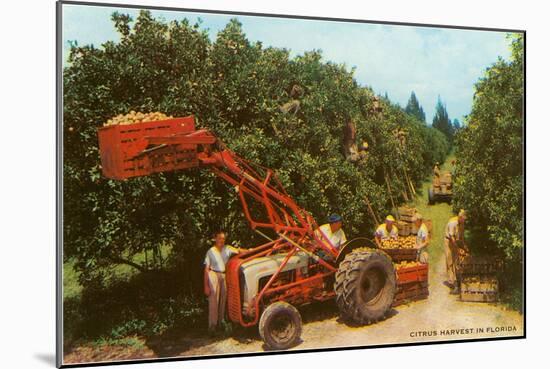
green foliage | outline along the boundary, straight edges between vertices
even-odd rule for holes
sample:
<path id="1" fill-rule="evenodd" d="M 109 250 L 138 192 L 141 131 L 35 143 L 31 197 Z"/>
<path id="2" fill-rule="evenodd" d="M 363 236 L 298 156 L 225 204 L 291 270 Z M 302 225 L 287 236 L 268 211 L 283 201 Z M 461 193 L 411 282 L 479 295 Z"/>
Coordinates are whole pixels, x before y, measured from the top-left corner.
<path id="1" fill-rule="evenodd" d="M 446 107 L 439 96 L 436 106 L 436 111 L 433 119 L 432 126 L 442 132 L 450 143 L 452 144 L 453 140 L 454 133 L 454 129 L 450 119 L 447 112 Z"/>
<path id="2" fill-rule="evenodd" d="M 443 163 L 445 160 L 451 149 L 451 146 L 447 138 L 441 131 L 427 127 L 422 127 L 422 133 L 425 144 L 428 145 L 429 149 L 424 150 L 422 154 L 423 160 L 426 165 L 432 168 L 436 162 Z"/>
<path id="3" fill-rule="evenodd" d="M 454 133 L 456 134 L 461 127 L 461 125 L 458 119 L 454 118 L 452 124 Z"/>
<path id="4" fill-rule="evenodd" d="M 508 62 L 501 59 L 487 69 L 484 77 L 477 82 L 472 113 L 467 117 L 466 124 L 457 136 L 457 174 L 455 182 L 455 208 L 464 208 L 470 211 L 470 223 L 480 241 L 472 247 L 483 247 L 490 253 L 503 255 L 509 262 L 509 269 L 514 267 L 514 277 L 521 276 L 521 268 L 516 266 L 521 265 L 523 252 L 523 147 L 523 131 L 524 127 L 523 114 L 524 79 L 523 72 L 523 38 L 517 35 L 511 37 L 512 59 Z"/>
<path id="5" fill-rule="evenodd" d="M 204 314 L 207 309 L 206 300 L 190 292 L 182 294 L 180 281 L 184 281 L 185 273 L 181 271 L 148 272 L 135 275 L 128 280 L 114 281 L 107 288 L 100 282 L 87 283 L 80 296 L 64 299 L 64 323 L 65 341 L 69 342 L 80 339 L 90 339 L 102 337 L 118 339 L 136 334 L 140 335 L 151 336 L 163 334 L 169 329 L 181 329 L 182 327 L 204 329 L 207 321 L 203 319 Z"/>
<path id="6" fill-rule="evenodd" d="M 201 296 L 202 262 L 213 232 L 220 228 L 226 229 L 230 240 L 246 248 L 262 242 L 249 229 L 234 191 L 209 172 L 196 169 L 183 172 L 165 173 L 123 181 L 108 180 L 101 175 L 96 129 L 113 116 L 131 111 L 160 111 L 175 116 L 195 115 L 199 126 L 209 128 L 238 154 L 247 159 L 275 169 L 289 194 L 321 223 L 330 212 L 343 214 L 347 236 L 370 235 L 375 225 L 365 205 L 366 196 L 381 217 L 391 209 L 384 177 L 388 175 L 395 200 L 401 202 L 406 186 L 403 179 L 405 170 L 413 183 L 419 184 L 435 160 L 443 161 L 448 145 L 442 135 L 388 101 L 382 101 L 383 113 L 373 114 L 373 91 L 358 85 L 351 72 L 345 66 L 323 61 L 321 51 L 311 51 L 291 59 L 288 50 L 264 47 L 247 39 L 237 20 L 231 20 L 212 43 L 199 24 L 174 21 L 167 23 L 154 19 L 149 12 L 141 11 L 135 21 L 128 16 L 115 13 L 112 18 L 121 38 L 119 42 L 107 42 L 100 48 L 73 45 L 64 75 L 64 257 L 73 263 L 88 299 L 89 309 L 75 311 L 76 316 L 94 316 L 104 311 L 92 306 L 107 287 L 105 283 L 113 265 L 126 264 L 146 275 L 149 271 L 172 270 L 181 274 L 177 290 L 171 290 L 170 298 L 178 300 L 183 296 L 194 296 L 193 303 Z M 370 149 L 365 160 L 354 163 L 345 160 L 342 143 L 344 126 L 349 119 L 356 125 L 358 142 L 367 141 Z M 295 83 L 304 90 L 297 114 L 284 114 L 279 107 L 291 100 L 290 91 Z M 121 304 L 115 317 L 124 316 L 135 323 L 120 328 L 125 334 L 137 330 L 137 322 L 148 319 L 141 313 L 131 313 Z M 406 146 L 401 148 L 392 131 L 401 126 L 407 133 Z M 161 320 L 168 327 L 175 319 Z M 198 308 L 189 310 L 196 314 L 203 312 Z M 170 308 L 178 305 L 168 301 Z M 95 334 L 105 334 L 100 328 Z"/>
<path id="7" fill-rule="evenodd" d="M 425 113 L 418 100 L 414 92 L 413 90 L 405 108 L 405 112 L 412 115 L 418 119 L 419 120 L 425 123 L 426 121 Z"/>

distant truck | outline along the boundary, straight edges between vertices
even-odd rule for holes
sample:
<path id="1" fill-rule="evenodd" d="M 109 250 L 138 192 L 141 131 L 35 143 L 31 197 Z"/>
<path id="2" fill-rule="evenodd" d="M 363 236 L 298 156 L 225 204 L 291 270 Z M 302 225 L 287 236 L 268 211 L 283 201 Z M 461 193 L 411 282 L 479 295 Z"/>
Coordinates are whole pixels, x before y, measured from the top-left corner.
<path id="1" fill-rule="evenodd" d="M 452 183 L 452 175 L 450 171 L 445 171 L 438 175 L 434 175 L 432 183 L 432 187 L 428 191 L 428 204 L 432 205 L 438 202 L 451 202 L 453 194 Z"/>

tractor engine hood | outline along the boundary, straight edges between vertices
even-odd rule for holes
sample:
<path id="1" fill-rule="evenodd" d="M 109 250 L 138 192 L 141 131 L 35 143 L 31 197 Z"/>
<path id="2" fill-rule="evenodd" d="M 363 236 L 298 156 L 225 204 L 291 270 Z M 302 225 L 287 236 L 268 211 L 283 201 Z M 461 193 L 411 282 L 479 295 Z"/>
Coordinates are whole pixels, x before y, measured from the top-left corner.
<path id="1" fill-rule="evenodd" d="M 244 283 L 243 290 L 243 307 L 247 307 L 252 300 L 258 293 L 259 282 L 261 278 L 272 275 L 277 271 L 287 255 L 286 253 L 257 258 L 246 262 L 241 265 L 241 272 Z M 307 269 L 309 256 L 302 252 L 298 252 L 290 258 L 282 270 L 282 272 L 303 268 Z"/>

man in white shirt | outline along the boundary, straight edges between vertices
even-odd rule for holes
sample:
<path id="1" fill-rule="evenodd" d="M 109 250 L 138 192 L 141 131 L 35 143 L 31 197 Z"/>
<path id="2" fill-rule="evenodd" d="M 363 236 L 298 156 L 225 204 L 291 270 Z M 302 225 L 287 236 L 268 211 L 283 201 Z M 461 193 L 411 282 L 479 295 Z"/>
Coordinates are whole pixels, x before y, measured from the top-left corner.
<path id="1" fill-rule="evenodd" d="M 374 236 L 375 234 L 375 241 L 378 247 L 381 248 L 383 240 L 394 239 L 398 239 L 398 230 L 395 224 L 395 219 L 392 215 L 389 215 L 385 218 L 385 222 L 379 225 L 376 230 Z"/>
<path id="2" fill-rule="evenodd" d="M 343 244 L 347 242 L 347 238 L 342 228 L 342 216 L 335 214 L 333 214 L 328 217 L 328 223 L 323 225 L 319 227 L 319 231 L 325 236 L 336 249 L 339 249 Z"/>
<path id="3" fill-rule="evenodd" d="M 452 288 L 451 294 L 459 294 L 460 292 L 456 275 L 456 269 L 458 262 L 459 248 L 467 252 L 468 249 L 464 242 L 464 225 L 466 218 L 466 210 L 461 209 L 458 215 L 450 219 L 446 226 L 444 242 L 446 258 L 447 274 L 447 280 L 445 283 L 448 287 Z"/>
<path id="4" fill-rule="evenodd" d="M 227 296 L 225 273 L 228 260 L 234 255 L 239 253 L 241 250 L 225 244 L 226 237 L 225 232 L 220 231 L 215 234 L 215 244 L 207 251 L 204 263 L 205 267 L 204 272 L 204 292 L 209 301 L 209 319 L 208 323 L 209 331 L 214 331 L 220 322 L 225 319 L 225 308 Z"/>
<path id="5" fill-rule="evenodd" d="M 428 229 L 426 225 L 423 221 L 423 217 L 420 213 L 416 213 L 413 218 L 413 223 L 414 221 L 416 228 L 417 226 L 417 231 L 415 247 L 418 251 L 418 261 L 424 264 L 428 264 L 428 254 L 426 250 L 429 244 L 430 239 L 429 238 L 429 233 Z"/>

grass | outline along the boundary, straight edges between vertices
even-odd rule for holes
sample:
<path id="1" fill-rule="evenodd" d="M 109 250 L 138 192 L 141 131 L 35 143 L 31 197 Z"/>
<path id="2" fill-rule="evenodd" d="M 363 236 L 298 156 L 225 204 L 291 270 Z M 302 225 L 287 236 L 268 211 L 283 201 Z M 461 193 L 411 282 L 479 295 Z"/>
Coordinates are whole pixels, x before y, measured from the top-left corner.
<path id="1" fill-rule="evenodd" d="M 78 281 L 79 273 L 75 269 L 73 260 L 63 263 L 63 296 L 64 300 L 70 299 L 77 298 L 81 295 L 82 291 L 82 287 Z"/>
<path id="2" fill-rule="evenodd" d="M 101 348 L 105 346 L 118 346 L 131 347 L 135 349 L 141 349 L 145 347 L 144 341 L 138 338 L 135 334 L 134 336 L 119 338 L 101 337 L 92 342 L 91 346 L 95 348 Z"/>
<path id="3" fill-rule="evenodd" d="M 82 287 L 78 281 L 79 273 L 76 271 L 73 260 L 68 260 L 63 265 L 63 295 L 64 299 L 78 298 L 82 292 Z M 107 278 L 104 282 L 106 286 L 108 286 L 120 281 L 128 281 L 139 273 L 139 271 L 130 265 L 123 264 L 119 264 L 108 268 Z M 163 260 L 167 260 L 172 251 L 172 247 L 165 244 L 160 246 L 160 252 Z M 143 265 L 145 260 L 145 252 L 140 252 L 132 257 L 133 262 Z"/>
<path id="4" fill-rule="evenodd" d="M 431 271 L 435 269 L 437 261 L 439 260 L 444 252 L 444 245 L 443 241 L 444 237 L 444 230 L 448 220 L 453 216 L 451 204 L 443 203 L 438 203 L 434 205 L 428 205 L 428 190 L 431 186 L 432 182 L 431 176 L 427 181 L 423 183 L 421 189 L 417 190 L 417 195 L 411 206 L 415 207 L 419 213 L 423 215 L 424 219 L 428 219 L 432 220 L 432 236 L 428 251 L 430 259 L 430 267 Z M 450 155 L 447 159 L 445 163 L 441 166 L 441 170 L 451 170 L 451 161 L 455 159 L 454 155 Z"/>

